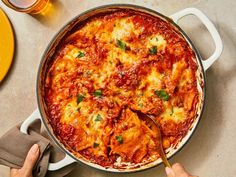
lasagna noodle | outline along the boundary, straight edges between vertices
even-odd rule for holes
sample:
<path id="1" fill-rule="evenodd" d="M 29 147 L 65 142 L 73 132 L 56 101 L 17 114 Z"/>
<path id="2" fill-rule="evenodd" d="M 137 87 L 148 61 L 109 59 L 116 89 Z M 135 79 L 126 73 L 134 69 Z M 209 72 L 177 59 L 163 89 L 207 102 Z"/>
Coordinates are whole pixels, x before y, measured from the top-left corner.
<path id="1" fill-rule="evenodd" d="M 153 139 L 154 136 L 155 138 L 155 132 L 154 132 L 149 128 L 147 126 L 144 122 L 140 120 L 136 113 L 133 112 L 129 109 L 125 109 L 127 110 L 124 110 L 119 120 L 119 122 L 115 126 L 115 130 L 113 135 L 111 138 L 111 154 L 116 153 L 114 154 L 119 154 L 122 158 L 127 159 L 132 162 L 133 161 L 137 163 L 141 162 L 141 161 L 148 151 L 147 150 L 149 147 L 150 154 L 153 149 L 155 149 L 155 143 Z M 122 137 L 122 143 L 118 142 L 117 143 L 116 137 L 119 137 L 118 136 Z"/>

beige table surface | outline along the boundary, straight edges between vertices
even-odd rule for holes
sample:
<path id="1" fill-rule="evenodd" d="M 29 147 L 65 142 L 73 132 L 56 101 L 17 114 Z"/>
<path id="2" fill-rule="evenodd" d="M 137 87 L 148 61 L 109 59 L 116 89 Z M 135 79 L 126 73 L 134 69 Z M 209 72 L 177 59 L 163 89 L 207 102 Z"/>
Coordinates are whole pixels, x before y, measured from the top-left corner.
<path id="1" fill-rule="evenodd" d="M 224 43 L 224 50 L 221 56 L 207 72 L 206 76 L 207 84 L 207 98 L 205 110 L 200 124 L 195 133 L 187 145 L 175 156 L 171 160 L 172 163 L 177 162 L 183 163 L 187 169 L 201 177 L 236 177 L 236 155 L 235 151 L 236 147 L 236 1 L 232 0 L 210 0 L 206 1 L 200 0 L 178 0 L 174 1 L 166 0 L 139 0 L 129 2 L 146 6 L 151 7 L 164 14 L 169 15 L 182 9 L 188 7 L 195 7 L 205 12 L 218 28 Z M 29 115 L 37 108 L 35 87 L 37 71 L 41 56 L 47 45 L 53 36 L 65 23 L 78 14 L 89 8 L 104 4 L 119 2 L 127 3 L 128 1 L 89 0 L 54 0 L 54 12 L 47 16 L 43 17 L 35 17 L 25 14 L 16 12 L 6 7 L 0 1 L 0 6 L 5 10 L 11 20 L 15 30 L 16 38 L 16 48 L 14 62 L 8 75 L 4 82 L 0 84 L 0 136 L 17 123 L 24 120 Z M 214 48 L 214 46 L 208 32 L 195 17 L 187 17 L 179 23 L 189 35 L 199 49 L 204 58 L 210 56 Z M 76 177 L 161 177 L 165 176 L 162 166 L 134 174 L 113 174 L 104 172 L 79 164 L 71 176 Z M 9 169 L 0 165 L 0 177 L 4 177 L 9 175 Z"/>

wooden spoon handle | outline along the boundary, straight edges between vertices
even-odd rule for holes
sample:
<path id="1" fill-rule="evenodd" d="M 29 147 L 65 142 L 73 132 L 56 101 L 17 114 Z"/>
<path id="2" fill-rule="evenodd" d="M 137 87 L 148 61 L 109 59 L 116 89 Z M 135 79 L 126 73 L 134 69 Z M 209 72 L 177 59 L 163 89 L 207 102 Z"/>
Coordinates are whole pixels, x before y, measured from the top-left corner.
<path id="1" fill-rule="evenodd" d="M 159 155 L 160 155 L 163 162 L 166 167 L 170 167 L 171 169 L 171 166 L 168 160 L 164 151 L 163 152 L 163 148 L 160 148 L 159 151 Z"/>

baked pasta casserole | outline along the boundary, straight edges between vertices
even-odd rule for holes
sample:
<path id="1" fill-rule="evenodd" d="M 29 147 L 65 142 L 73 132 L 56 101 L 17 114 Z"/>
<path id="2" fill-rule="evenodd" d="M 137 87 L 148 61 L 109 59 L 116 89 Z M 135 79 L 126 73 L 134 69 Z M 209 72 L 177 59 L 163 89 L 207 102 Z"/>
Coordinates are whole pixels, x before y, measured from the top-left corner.
<path id="1" fill-rule="evenodd" d="M 155 142 L 153 130 L 138 116 L 137 111 L 153 116 L 160 126 L 163 139 L 163 145 L 165 150 L 175 147 L 187 133 L 196 117 L 198 106 L 200 99 L 196 73 L 198 67 L 195 54 L 184 38 L 173 25 L 163 19 L 146 14 L 129 10 L 119 10 L 114 12 L 103 13 L 88 19 L 74 28 L 63 40 L 59 48 L 53 56 L 53 60 L 47 71 L 45 90 L 45 97 L 49 118 L 49 122 L 55 134 L 64 146 L 76 156 L 81 156 L 89 161 L 100 165 L 104 167 L 125 168 L 138 166 L 152 162 L 158 159 L 159 155 L 156 149 L 157 142 Z"/>

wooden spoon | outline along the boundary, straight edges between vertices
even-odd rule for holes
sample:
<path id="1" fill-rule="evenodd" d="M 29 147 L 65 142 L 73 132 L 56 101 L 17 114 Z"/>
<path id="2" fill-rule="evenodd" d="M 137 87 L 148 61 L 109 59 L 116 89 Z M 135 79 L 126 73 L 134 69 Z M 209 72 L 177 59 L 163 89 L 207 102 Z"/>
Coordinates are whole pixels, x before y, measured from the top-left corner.
<path id="1" fill-rule="evenodd" d="M 160 129 L 159 125 L 155 120 L 153 116 L 149 115 L 147 115 L 139 111 L 135 111 L 139 117 L 141 119 L 146 122 L 153 131 L 156 132 L 156 137 L 155 137 L 157 141 L 157 149 L 160 156 L 163 162 L 166 167 L 171 167 L 171 166 L 168 160 L 167 159 L 166 155 L 163 149 L 162 138 Z"/>

